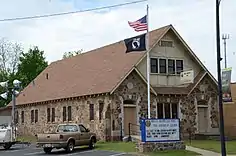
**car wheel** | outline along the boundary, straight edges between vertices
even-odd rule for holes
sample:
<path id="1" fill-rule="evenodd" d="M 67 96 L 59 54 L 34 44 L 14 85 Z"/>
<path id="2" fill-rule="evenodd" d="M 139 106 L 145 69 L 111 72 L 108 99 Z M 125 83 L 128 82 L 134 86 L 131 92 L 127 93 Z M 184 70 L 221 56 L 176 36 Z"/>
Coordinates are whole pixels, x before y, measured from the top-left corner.
<path id="1" fill-rule="evenodd" d="M 2 147 L 6 150 L 10 149 L 12 145 L 10 144 L 12 143 L 7 143 Z"/>
<path id="2" fill-rule="evenodd" d="M 89 147 L 91 149 L 95 148 L 95 139 L 93 138 L 90 140 Z"/>
<path id="3" fill-rule="evenodd" d="M 51 153 L 52 149 L 53 148 L 43 148 L 44 152 L 47 154 Z"/>
<path id="4" fill-rule="evenodd" d="M 69 141 L 66 148 L 66 152 L 73 152 L 74 148 L 74 143 L 71 139 L 71 141 Z"/>

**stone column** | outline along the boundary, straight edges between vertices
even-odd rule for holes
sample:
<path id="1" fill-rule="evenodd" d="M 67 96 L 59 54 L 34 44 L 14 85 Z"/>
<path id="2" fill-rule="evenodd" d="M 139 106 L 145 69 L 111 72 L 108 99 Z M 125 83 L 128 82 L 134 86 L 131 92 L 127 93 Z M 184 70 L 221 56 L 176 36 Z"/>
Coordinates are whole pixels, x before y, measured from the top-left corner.
<path id="1" fill-rule="evenodd" d="M 208 101 L 208 123 L 207 132 L 210 132 L 211 130 L 212 121 L 211 120 L 211 113 L 212 107 L 211 106 L 212 98 L 210 97 Z"/>
<path id="2" fill-rule="evenodd" d="M 178 107 L 179 105 L 178 110 L 178 114 L 180 121 L 183 119 L 183 115 L 181 111 L 182 105 L 183 100 L 181 98 L 178 103 Z"/>
<path id="3" fill-rule="evenodd" d="M 118 116 L 121 118 L 122 128 L 122 136 L 124 136 L 124 103 L 123 105 L 124 100 L 122 96 L 119 96 L 120 103 L 121 109 L 121 114 Z"/>
<path id="4" fill-rule="evenodd" d="M 155 106 L 155 116 L 157 119 L 157 102 L 156 98 L 154 98 L 153 103 L 152 105 Z"/>
<path id="5" fill-rule="evenodd" d="M 196 132 L 198 133 L 199 132 L 199 128 L 198 121 L 199 120 L 198 117 L 198 103 L 196 98 L 194 98 L 194 103 L 196 110 Z"/>
<path id="6" fill-rule="evenodd" d="M 141 97 L 139 96 L 136 101 L 136 115 L 137 121 L 137 125 L 139 125 L 139 114 L 140 108 L 139 104 L 141 100 Z"/>

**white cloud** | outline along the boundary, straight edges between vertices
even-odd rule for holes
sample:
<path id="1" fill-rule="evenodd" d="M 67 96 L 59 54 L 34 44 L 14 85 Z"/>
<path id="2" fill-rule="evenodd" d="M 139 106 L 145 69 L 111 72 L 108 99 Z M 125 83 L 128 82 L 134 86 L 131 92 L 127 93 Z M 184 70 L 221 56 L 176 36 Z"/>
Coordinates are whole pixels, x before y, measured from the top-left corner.
<path id="1" fill-rule="evenodd" d="M 0 37 L 7 37 L 8 39 L 23 43 L 26 50 L 31 45 L 37 45 L 45 51 L 47 59 L 51 62 L 62 58 L 63 52 L 79 49 L 90 50 L 137 34 L 127 24 L 127 20 L 136 20 L 145 14 L 145 3 L 141 3 L 113 9 L 107 9 L 103 11 L 90 12 L 61 16 L 31 20 L 4 22 L 0 22 Z M 182 37 L 184 38 L 197 55 L 204 63 L 212 73 L 216 76 L 216 50 L 215 45 L 216 41 L 215 34 L 215 6 L 214 1 L 194 0 L 184 0 L 180 1 L 172 0 L 159 1 L 153 0 L 149 0 L 150 12 L 150 30 L 155 29 L 164 25 L 173 24 Z M 0 10 L 0 18 L 6 18 L 53 13 L 65 11 L 71 11 L 81 9 L 86 9 L 89 7 L 83 8 L 83 1 L 71 1 L 41 0 L 27 0 L 17 1 L 9 0 L 1 3 Z M 222 32 L 230 33 L 230 40 L 228 40 L 228 66 L 234 67 L 233 76 L 233 80 L 236 81 L 236 64 L 233 58 L 236 58 L 233 52 L 236 52 L 236 45 L 234 44 L 236 40 L 236 21 L 232 19 L 235 12 L 236 1 L 221 1 L 221 24 Z M 107 5 L 120 3 L 125 1 L 106 1 Z M 85 3 L 93 7 L 97 7 L 93 4 Z"/>

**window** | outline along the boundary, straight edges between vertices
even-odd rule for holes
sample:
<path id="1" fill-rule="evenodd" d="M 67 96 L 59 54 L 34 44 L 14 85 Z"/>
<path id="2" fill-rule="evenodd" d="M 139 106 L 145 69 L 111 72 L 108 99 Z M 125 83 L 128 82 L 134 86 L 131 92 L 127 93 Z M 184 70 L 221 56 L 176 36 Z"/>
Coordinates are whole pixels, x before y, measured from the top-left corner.
<path id="1" fill-rule="evenodd" d="M 87 132 L 85 127 L 81 125 L 79 125 L 80 130 L 83 134 L 83 132 Z"/>
<path id="2" fill-rule="evenodd" d="M 51 122 L 55 122 L 55 108 L 52 108 L 52 117 Z"/>
<path id="3" fill-rule="evenodd" d="M 158 104 L 157 107 L 157 118 L 159 119 L 163 119 L 164 115 L 163 114 L 163 104 Z"/>
<path id="4" fill-rule="evenodd" d="M 115 130 L 115 120 L 113 120 L 112 123 L 112 130 Z"/>
<path id="5" fill-rule="evenodd" d="M 176 68 L 177 74 L 180 74 L 183 70 L 183 60 L 176 60 Z"/>
<path id="6" fill-rule="evenodd" d="M 90 104 L 90 120 L 94 120 L 94 104 Z"/>
<path id="7" fill-rule="evenodd" d="M 50 108 L 47 108 L 47 122 L 50 122 L 50 116 L 51 116 L 50 112 Z"/>
<path id="8" fill-rule="evenodd" d="M 34 110 L 31 110 L 31 123 L 35 122 L 34 121 Z"/>
<path id="9" fill-rule="evenodd" d="M 160 68 L 159 67 L 160 73 L 166 73 L 166 59 L 159 59 L 159 64 L 160 62 L 159 66 Z"/>
<path id="10" fill-rule="evenodd" d="M 165 104 L 164 105 L 165 118 L 167 119 L 170 119 L 171 118 L 170 105 L 171 104 L 167 103 Z"/>
<path id="11" fill-rule="evenodd" d="M 178 117 L 178 107 L 176 103 L 173 103 L 172 106 L 172 117 L 173 119 L 177 119 Z"/>
<path id="12" fill-rule="evenodd" d="M 171 59 L 168 59 L 168 73 L 171 74 L 175 74 L 175 60 Z"/>
<path id="13" fill-rule="evenodd" d="M 66 121 L 66 107 L 63 107 L 63 121 Z"/>
<path id="14" fill-rule="evenodd" d="M 99 103 L 99 120 L 103 119 L 102 118 L 102 115 L 104 104 L 105 103 Z"/>
<path id="15" fill-rule="evenodd" d="M 171 41 L 167 41 L 161 40 L 160 42 L 160 46 L 165 47 L 173 47 L 173 42 Z"/>
<path id="16" fill-rule="evenodd" d="M 35 123 L 39 122 L 38 121 L 38 110 L 35 110 Z"/>
<path id="17" fill-rule="evenodd" d="M 151 73 L 158 73 L 158 59 L 156 58 L 151 58 L 150 63 L 151 69 Z"/>
<path id="18" fill-rule="evenodd" d="M 178 117 L 178 104 L 176 103 L 158 103 L 157 106 L 157 117 L 158 119 L 162 119 L 164 118 L 168 119 L 172 118 L 173 119 L 177 119 Z"/>
<path id="19" fill-rule="evenodd" d="M 24 111 L 22 111 L 21 114 L 21 122 L 24 123 Z"/>
<path id="20" fill-rule="evenodd" d="M 67 110 L 68 108 L 68 121 L 72 121 L 71 106 L 68 106 Z"/>

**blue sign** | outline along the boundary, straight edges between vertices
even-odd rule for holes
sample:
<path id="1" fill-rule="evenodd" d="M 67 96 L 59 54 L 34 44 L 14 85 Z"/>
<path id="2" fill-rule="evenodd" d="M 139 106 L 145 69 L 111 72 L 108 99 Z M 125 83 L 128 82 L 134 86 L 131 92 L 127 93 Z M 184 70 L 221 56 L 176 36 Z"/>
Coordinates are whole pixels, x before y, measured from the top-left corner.
<path id="1" fill-rule="evenodd" d="M 167 142 L 176 141 L 180 141 L 180 120 L 178 119 L 142 119 L 141 122 L 141 134 L 142 142 Z"/>

